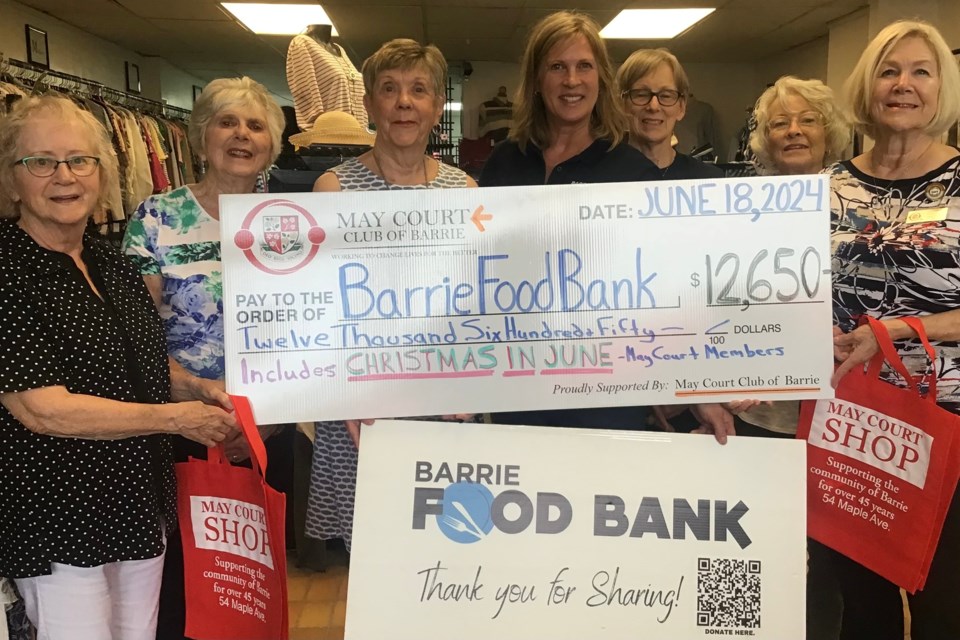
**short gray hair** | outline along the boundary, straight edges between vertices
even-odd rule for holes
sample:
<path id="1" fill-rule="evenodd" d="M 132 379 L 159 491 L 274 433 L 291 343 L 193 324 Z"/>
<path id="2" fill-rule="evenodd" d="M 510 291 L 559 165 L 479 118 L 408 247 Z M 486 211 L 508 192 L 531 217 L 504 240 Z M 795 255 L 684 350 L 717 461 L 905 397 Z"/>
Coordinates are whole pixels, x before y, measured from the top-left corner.
<path id="1" fill-rule="evenodd" d="M 690 94 L 690 87 L 688 78 L 678 59 L 667 48 L 659 48 L 655 49 L 640 49 L 633 52 L 620 67 L 616 77 L 618 90 L 620 94 L 630 89 L 641 78 L 655 71 L 660 65 L 665 64 L 672 71 L 677 89 L 681 94 L 681 99 L 685 99 Z"/>
<path id="2" fill-rule="evenodd" d="M 757 101 L 754 111 L 756 126 L 750 137 L 750 147 L 763 165 L 770 168 L 772 163 L 768 150 L 769 136 L 767 128 L 770 118 L 769 109 L 775 100 L 783 104 L 788 96 L 795 95 L 805 100 L 822 117 L 825 131 L 825 147 L 824 166 L 828 166 L 842 157 L 851 141 L 851 131 L 848 122 L 836 104 L 832 90 L 821 81 L 814 79 L 804 80 L 791 76 L 783 76 L 764 92 Z"/>
<path id="3" fill-rule="evenodd" d="M 110 138 L 103 125 L 90 113 L 82 109 L 65 97 L 47 94 L 42 96 L 25 98 L 16 103 L 7 118 L 0 118 L 0 218 L 20 218 L 20 203 L 14 200 L 14 164 L 20 151 L 19 141 L 24 128 L 31 118 L 43 115 L 52 115 L 64 121 L 79 122 L 87 132 L 93 145 L 92 153 L 99 158 L 99 193 L 96 205 L 101 211 L 107 211 L 110 188 L 119 183 L 118 164 Z M 118 216 L 124 212 L 115 212 Z"/>
<path id="4" fill-rule="evenodd" d="M 428 71 L 433 81 L 433 89 L 436 96 L 445 99 L 448 73 L 448 65 L 443 55 L 435 45 L 423 45 L 414 40 L 406 38 L 397 38 L 385 43 L 373 54 L 365 60 L 362 66 L 362 74 L 366 95 L 373 96 L 374 86 L 380 73 L 392 70 L 407 70 L 420 65 Z"/>
<path id="5" fill-rule="evenodd" d="M 272 146 L 268 164 L 261 169 L 267 169 L 280 154 L 285 123 L 283 112 L 264 86 L 251 78 L 245 76 L 240 78 L 219 78 L 208 83 L 195 103 L 189 120 L 188 139 L 195 153 L 205 154 L 205 137 L 208 126 L 218 113 L 235 106 L 256 106 L 264 108 Z"/>

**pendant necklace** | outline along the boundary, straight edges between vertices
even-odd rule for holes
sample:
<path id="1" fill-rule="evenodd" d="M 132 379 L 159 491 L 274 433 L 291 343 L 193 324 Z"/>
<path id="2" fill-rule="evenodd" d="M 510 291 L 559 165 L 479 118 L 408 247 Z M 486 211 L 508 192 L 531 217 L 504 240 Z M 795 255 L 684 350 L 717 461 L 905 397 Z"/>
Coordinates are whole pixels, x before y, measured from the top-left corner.
<path id="1" fill-rule="evenodd" d="M 382 169 L 375 152 L 371 151 L 371 156 L 376 172 L 381 178 L 385 184 L 388 190 L 395 186 L 401 187 L 412 186 L 429 186 L 429 181 L 427 173 L 427 169 L 426 156 L 422 156 L 422 166 L 424 181 L 419 185 L 396 185 L 390 182 Z"/>

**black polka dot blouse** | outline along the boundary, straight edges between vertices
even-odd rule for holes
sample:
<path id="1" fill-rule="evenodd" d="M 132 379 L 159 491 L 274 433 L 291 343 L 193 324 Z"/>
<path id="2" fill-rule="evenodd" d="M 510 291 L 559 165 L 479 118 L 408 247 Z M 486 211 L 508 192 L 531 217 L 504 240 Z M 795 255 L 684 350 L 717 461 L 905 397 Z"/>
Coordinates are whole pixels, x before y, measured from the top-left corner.
<path id="1" fill-rule="evenodd" d="M 137 269 L 104 241 L 89 233 L 84 236 L 83 260 L 103 299 L 96 296 L 69 256 L 42 248 L 11 220 L 0 220 L 0 394 L 63 385 L 71 392 L 130 402 L 168 403 L 170 388 L 165 339 L 159 317 Z M 39 435 L 25 428 L 0 404 L 0 576 L 16 578 L 49 574 L 51 562 L 83 567 L 155 557 L 163 552 L 161 517 L 171 530 L 176 525 L 175 492 L 170 436 L 153 435 L 114 440 L 94 440 Z"/>

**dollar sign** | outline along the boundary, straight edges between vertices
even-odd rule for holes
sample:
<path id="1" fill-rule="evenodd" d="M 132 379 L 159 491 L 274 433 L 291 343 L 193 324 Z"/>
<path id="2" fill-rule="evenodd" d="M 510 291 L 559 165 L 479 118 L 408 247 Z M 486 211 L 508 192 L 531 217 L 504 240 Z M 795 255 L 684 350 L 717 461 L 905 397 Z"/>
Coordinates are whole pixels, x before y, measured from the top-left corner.
<path id="1" fill-rule="evenodd" d="M 691 274 L 690 279 L 690 283 L 692 287 L 698 287 L 700 283 L 700 275 L 695 272 Z"/>

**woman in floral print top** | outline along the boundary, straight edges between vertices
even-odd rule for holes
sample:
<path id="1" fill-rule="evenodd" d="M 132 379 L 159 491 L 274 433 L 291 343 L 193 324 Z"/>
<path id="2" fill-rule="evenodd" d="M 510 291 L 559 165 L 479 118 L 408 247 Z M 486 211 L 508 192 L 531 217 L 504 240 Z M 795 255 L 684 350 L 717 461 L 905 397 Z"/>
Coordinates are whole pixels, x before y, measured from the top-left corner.
<path id="1" fill-rule="evenodd" d="M 225 376 L 219 195 L 253 193 L 258 175 L 272 164 L 280 150 L 284 118 L 280 109 L 262 85 L 248 78 L 215 80 L 206 86 L 192 113 L 188 134 L 192 148 L 199 149 L 206 169 L 201 182 L 147 198 L 128 221 L 123 249 L 138 267 L 158 309 L 165 328 L 172 386 L 193 398 L 232 409 L 223 381 Z M 169 539 L 161 596 L 157 638 L 182 638 L 184 629 L 183 565 L 179 539 Z M 174 440 L 174 459 L 206 458 L 206 450 L 181 438 Z M 225 443 L 227 456 L 235 462 L 247 457 L 245 441 L 239 436 Z M 271 428 L 260 430 L 265 438 Z"/>

